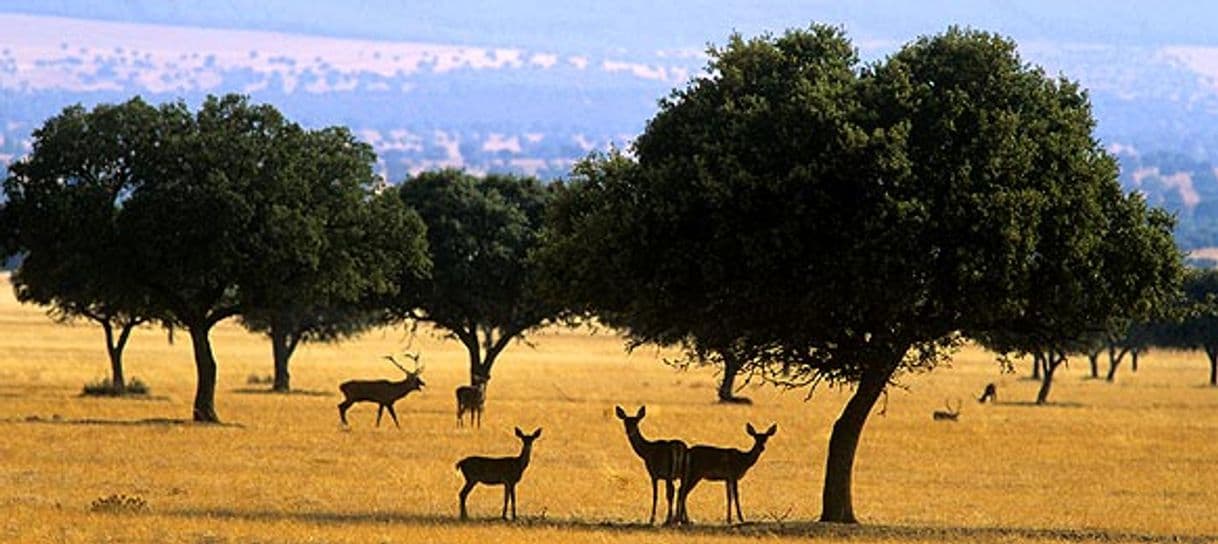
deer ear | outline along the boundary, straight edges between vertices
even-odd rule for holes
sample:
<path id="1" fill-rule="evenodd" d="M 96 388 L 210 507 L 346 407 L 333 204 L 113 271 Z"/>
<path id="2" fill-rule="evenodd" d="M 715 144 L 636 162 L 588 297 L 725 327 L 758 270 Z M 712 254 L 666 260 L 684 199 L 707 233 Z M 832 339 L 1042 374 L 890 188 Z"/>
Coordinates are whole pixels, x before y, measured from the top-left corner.
<path id="1" fill-rule="evenodd" d="M 626 419 L 627 416 L 625 412 L 622 407 L 618 406 L 615 406 L 615 410 L 616 416 L 620 419 Z"/>
<path id="2" fill-rule="evenodd" d="M 778 424 L 774 423 L 768 429 L 765 433 L 767 436 L 771 436 L 775 434 L 777 430 L 777 425 Z"/>
<path id="3" fill-rule="evenodd" d="M 525 438 L 525 436 L 521 429 L 519 427 L 515 427 L 514 429 L 515 431 L 515 435 L 520 438 Z"/>
<path id="4" fill-rule="evenodd" d="M 541 436 L 542 430 L 539 426 L 534 432 L 531 436 L 535 439 L 539 437 Z"/>
<path id="5" fill-rule="evenodd" d="M 752 423 L 746 423 L 746 432 L 751 435 L 755 436 L 758 435 L 758 434 L 755 429 L 751 424 Z"/>
<path id="6" fill-rule="evenodd" d="M 636 417 L 643 418 L 646 414 L 646 409 L 645 405 L 641 405 L 637 413 Z"/>

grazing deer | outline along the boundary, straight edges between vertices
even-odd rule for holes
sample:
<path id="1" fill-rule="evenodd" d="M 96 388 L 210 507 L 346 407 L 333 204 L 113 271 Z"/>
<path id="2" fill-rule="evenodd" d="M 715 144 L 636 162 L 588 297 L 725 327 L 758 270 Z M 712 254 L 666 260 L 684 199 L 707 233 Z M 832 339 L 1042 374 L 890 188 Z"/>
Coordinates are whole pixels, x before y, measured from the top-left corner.
<path id="1" fill-rule="evenodd" d="M 995 404 L 998 402 L 996 390 L 996 386 L 994 383 L 990 383 L 985 386 L 982 395 L 978 398 L 978 402 L 983 404 L 988 401 Z"/>
<path id="2" fill-rule="evenodd" d="M 476 424 L 479 429 L 485 403 L 486 387 L 489 377 L 476 374 L 472 378 L 473 384 L 458 387 L 455 392 L 457 403 L 457 419 L 458 427 L 463 426 L 463 415 L 468 411 L 470 415 L 470 423 L 472 427 Z"/>
<path id="3" fill-rule="evenodd" d="M 673 523 L 673 513 L 674 482 L 680 479 L 687 448 L 686 444 L 679 440 L 663 440 L 649 441 L 643 437 L 639 428 L 639 424 L 646 414 L 645 405 L 639 408 L 636 415 L 630 417 L 619 405 L 615 409 L 617 417 L 624 422 L 625 431 L 632 449 L 644 462 L 651 481 L 653 492 L 651 514 L 648 524 L 654 524 L 655 519 L 659 480 L 664 480 L 666 485 L 666 496 L 668 506 L 665 525 Z"/>
<path id="4" fill-rule="evenodd" d="M 957 401 L 955 408 L 953 409 L 949 400 L 945 400 L 945 404 L 946 410 L 937 410 L 933 412 L 933 420 L 957 421 L 960 412 L 961 404 L 960 399 L 956 399 Z"/>
<path id="5" fill-rule="evenodd" d="M 532 434 L 526 435 L 517 427 L 514 434 L 522 441 L 522 448 L 519 456 L 497 458 L 474 456 L 464 458 L 455 465 L 463 475 L 466 482 L 459 493 L 460 507 L 460 520 L 468 519 L 466 504 L 467 496 L 478 483 L 490 485 L 504 485 L 504 503 L 501 517 L 506 521 L 509 498 L 511 503 L 512 520 L 516 520 L 516 484 L 521 480 L 524 470 L 528 466 L 533 442 L 541 435 L 541 428 L 536 429 Z"/>
<path id="6" fill-rule="evenodd" d="M 415 361 L 416 367 L 414 371 L 408 370 L 398 363 L 392 355 L 384 357 L 406 374 L 405 379 L 395 382 L 387 380 L 353 380 L 342 383 L 339 387 L 345 398 L 338 406 L 341 423 L 347 427 L 346 411 L 356 402 L 376 402 L 378 407 L 376 424 L 378 428 L 384 411 L 388 410 L 396 426 L 401 429 L 393 404 L 413 391 L 421 389 L 426 385 L 420 377 L 423 368 L 419 363 L 419 354 L 405 355 Z"/>
<path id="7" fill-rule="evenodd" d="M 731 524 L 732 505 L 734 500 L 738 520 L 743 524 L 738 487 L 738 482 L 756 462 L 764 450 L 767 440 L 777 432 L 777 424 L 773 425 L 763 433 L 758 433 L 749 422 L 746 426 L 746 432 L 754 438 L 754 445 L 749 451 L 700 445 L 690 447 L 686 454 L 685 463 L 678 499 L 678 522 L 690 523 L 686 505 L 688 495 L 701 480 L 724 481 L 727 493 L 727 523 Z"/>

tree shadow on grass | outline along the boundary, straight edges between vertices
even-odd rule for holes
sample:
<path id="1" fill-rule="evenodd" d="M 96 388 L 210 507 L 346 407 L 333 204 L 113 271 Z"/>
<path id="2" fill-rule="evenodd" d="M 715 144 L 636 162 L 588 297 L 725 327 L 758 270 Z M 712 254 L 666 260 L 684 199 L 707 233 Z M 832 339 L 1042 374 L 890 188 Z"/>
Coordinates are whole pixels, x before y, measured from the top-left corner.
<path id="1" fill-rule="evenodd" d="M 1086 408 L 1087 404 L 1071 401 L 1060 402 L 1052 401 L 1042 404 L 1038 404 L 1034 401 L 1003 401 L 993 403 L 998 406 L 1022 407 L 1045 408 Z"/>
<path id="2" fill-rule="evenodd" d="M 24 418 L 10 418 L 1 421 L 8 423 L 48 424 L 57 425 L 114 426 L 149 426 L 153 427 L 186 426 L 198 428 L 246 428 L 241 423 L 202 423 L 184 419 L 160 418 L 149 418 L 134 420 L 84 418 L 77 419 L 67 418 L 55 414 L 47 418 L 36 415 L 31 415 Z"/>
<path id="3" fill-rule="evenodd" d="M 259 394 L 273 396 L 283 396 L 287 397 L 294 396 L 321 397 L 330 397 L 337 396 L 333 393 L 328 391 L 314 390 L 294 389 L 287 391 L 277 391 L 267 388 L 240 388 L 231 390 L 233 393 L 242 394 Z"/>
<path id="4" fill-rule="evenodd" d="M 556 519 L 539 516 L 523 516 L 517 522 L 504 522 L 496 516 L 478 517 L 468 521 L 461 521 L 454 515 L 365 512 L 283 511 L 250 511 L 202 508 L 162 511 L 165 515 L 214 520 L 232 520 L 269 522 L 290 521 L 323 524 L 396 524 L 414 526 L 445 526 L 458 527 L 481 526 L 530 527 L 623 533 L 665 532 L 695 536 L 715 536 L 736 535 L 764 538 L 834 539 L 841 540 L 867 539 L 903 541 L 973 542 L 982 540 L 1080 542 L 1199 543 L 1215 542 L 1218 535 L 1187 535 L 1122 532 L 1099 529 L 1065 529 L 1022 527 L 954 527 L 899 525 L 849 525 L 803 521 L 781 522 L 752 522 L 730 526 L 711 523 L 677 527 L 654 526 L 643 523 L 614 520 Z"/>

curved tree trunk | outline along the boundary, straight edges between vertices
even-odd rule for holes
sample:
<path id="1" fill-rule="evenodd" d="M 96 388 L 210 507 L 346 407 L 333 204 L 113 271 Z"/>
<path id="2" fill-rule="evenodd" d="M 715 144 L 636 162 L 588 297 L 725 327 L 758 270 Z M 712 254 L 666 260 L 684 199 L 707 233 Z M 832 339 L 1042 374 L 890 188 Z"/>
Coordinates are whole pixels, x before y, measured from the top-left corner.
<path id="1" fill-rule="evenodd" d="M 1036 380 L 1042 380 L 1042 374 L 1043 360 L 1041 354 L 1037 353 L 1033 353 L 1033 371 L 1032 378 Z"/>
<path id="2" fill-rule="evenodd" d="M 1054 354 L 1050 352 L 1045 358 L 1046 364 L 1044 371 L 1044 376 L 1037 397 L 1036 404 L 1041 405 L 1046 404 L 1051 389 L 1053 376 L 1058 367 L 1067 359 L 1063 354 Z"/>
<path id="3" fill-rule="evenodd" d="M 822 512 L 820 522 L 857 523 L 852 501 L 852 478 L 854 461 L 858 445 L 866 420 L 896 368 L 895 364 L 887 368 L 866 373 L 834 425 L 830 439 L 822 499 Z"/>
<path id="4" fill-rule="evenodd" d="M 1125 355 L 1129 352 L 1129 348 L 1122 348 L 1118 350 L 1115 346 L 1110 346 L 1108 351 L 1110 367 L 1106 377 L 1106 381 L 1113 382 L 1115 377 L 1116 372 Z"/>
<path id="5" fill-rule="evenodd" d="M 735 396 L 735 382 L 736 378 L 743 366 L 743 362 L 738 356 L 728 353 L 722 354 L 724 362 L 723 375 L 718 388 L 718 401 L 724 403 L 750 403 L 747 398 Z"/>
<path id="6" fill-rule="evenodd" d="M 209 334 L 211 327 L 210 323 L 188 327 L 192 342 L 197 374 L 197 387 L 193 407 L 193 420 L 197 422 L 214 423 L 220 422 L 215 410 L 215 397 L 217 366 L 210 344 Z"/>

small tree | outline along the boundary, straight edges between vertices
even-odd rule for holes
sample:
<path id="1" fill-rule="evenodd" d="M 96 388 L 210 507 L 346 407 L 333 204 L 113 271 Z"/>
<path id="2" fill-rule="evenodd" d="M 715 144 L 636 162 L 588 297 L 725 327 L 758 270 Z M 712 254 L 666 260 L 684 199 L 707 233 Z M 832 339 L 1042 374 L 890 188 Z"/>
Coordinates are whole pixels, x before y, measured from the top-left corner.
<path id="1" fill-rule="evenodd" d="M 12 164 L 3 188 L 8 199 L 0 225 L 4 226 L 2 261 L 11 253 L 23 252 L 24 260 L 11 278 L 18 301 L 49 307 L 48 314 L 58 322 L 87 319 L 98 323 L 104 331 L 114 393 L 122 395 L 127 385 L 122 358 L 132 330 L 155 315 L 145 296 L 138 291 L 132 268 L 132 250 L 128 241 L 119 236 L 117 221 L 123 202 L 141 181 L 136 174 L 137 155 L 148 137 L 146 131 L 157 110 L 137 98 L 119 105 L 100 105 L 91 110 L 72 105 L 48 120 L 33 135 L 33 152 Z"/>
<path id="2" fill-rule="evenodd" d="M 243 303 L 242 322 L 252 331 L 265 333 L 271 341 L 274 366 L 273 391 L 290 391 L 289 361 L 300 342 L 337 341 L 363 331 L 385 319 L 372 302 L 395 292 L 397 274 L 420 275 L 428 266 L 422 221 L 393 195 L 373 195 L 378 180 L 373 173 L 375 155 L 369 145 L 357 141 L 344 127 L 321 130 L 291 133 L 294 140 L 281 143 L 288 156 L 277 173 L 282 195 L 279 202 L 270 207 L 271 219 L 259 225 L 266 230 L 259 234 L 276 248 L 257 263 L 258 270 L 242 288 Z"/>
<path id="3" fill-rule="evenodd" d="M 1218 387 L 1218 269 L 1189 269 L 1184 284 L 1184 296 L 1177 304 L 1175 317 L 1160 320 L 1151 328 L 1155 344 L 1164 347 L 1182 349 L 1202 349 L 1206 355 L 1209 365 L 1209 385 Z"/>
<path id="4" fill-rule="evenodd" d="M 538 280 L 540 273 L 534 254 L 541 244 L 545 210 L 552 193 L 535 178 L 492 174 L 480 178 L 455 169 L 422 173 L 403 182 L 398 193 L 405 204 L 417 212 L 425 224 L 432 267 L 430 277 L 420 278 L 414 273 L 402 278 L 402 291 L 410 296 L 390 302 L 394 314 L 414 321 L 430 323 L 459 340 L 468 350 L 471 384 L 478 377 L 489 379 L 497 358 L 513 339 L 523 339 L 528 332 L 557 316 L 561 308 L 542 296 Z"/>

